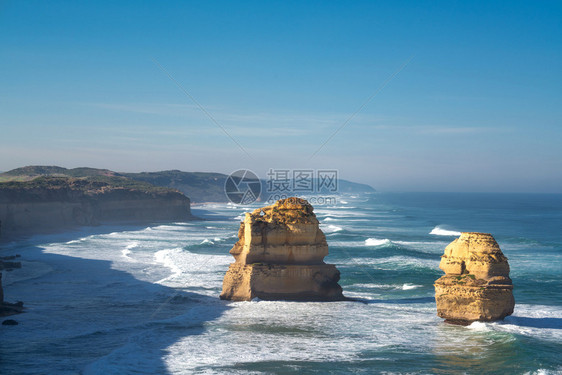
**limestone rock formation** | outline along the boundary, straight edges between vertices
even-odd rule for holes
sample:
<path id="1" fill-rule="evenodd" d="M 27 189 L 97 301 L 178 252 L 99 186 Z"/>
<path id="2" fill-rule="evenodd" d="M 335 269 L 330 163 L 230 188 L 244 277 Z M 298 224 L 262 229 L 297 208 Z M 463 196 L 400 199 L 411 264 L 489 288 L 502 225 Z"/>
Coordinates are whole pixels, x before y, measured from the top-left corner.
<path id="1" fill-rule="evenodd" d="M 238 234 L 239 240 L 230 251 L 236 260 L 230 266 L 224 278 L 221 299 L 236 300 L 250 300 L 256 297 L 265 300 L 291 300 L 324 301 L 343 300 L 342 289 L 338 283 L 340 274 L 334 265 L 325 264 L 323 260 L 328 253 L 328 245 L 325 237 L 313 212 L 313 207 L 305 200 L 298 198 L 288 198 L 278 201 L 273 205 L 259 209 L 245 215 L 245 219 L 241 224 Z"/>
<path id="2" fill-rule="evenodd" d="M 491 234 L 470 232 L 463 232 L 460 237 L 447 246 L 440 262 L 440 267 L 446 274 L 435 282 L 437 314 L 448 322 L 459 323 L 469 323 L 473 321 L 490 321 L 499 320 L 513 313 L 514 306 L 513 289 L 512 281 L 509 277 L 509 263 Z"/>

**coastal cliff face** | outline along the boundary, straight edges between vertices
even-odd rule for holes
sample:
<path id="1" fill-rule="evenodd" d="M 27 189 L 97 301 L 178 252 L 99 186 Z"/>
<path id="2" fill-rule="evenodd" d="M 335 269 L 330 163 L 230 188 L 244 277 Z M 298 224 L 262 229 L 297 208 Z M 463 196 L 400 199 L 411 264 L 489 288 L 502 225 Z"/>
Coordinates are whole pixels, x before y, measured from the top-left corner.
<path id="1" fill-rule="evenodd" d="M 43 181 L 0 183 L 0 236 L 7 237 L 53 231 L 81 225 L 95 225 L 107 223 L 148 222 L 171 220 L 187 220 L 191 218 L 189 198 L 178 192 L 170 189 L 154 188 L 149 185 L 128 187 L 105 181 L 90 181 L 82 179 L 64 178 L 43 178 Z"/>
<path id="2" fill-rule="evenodd" d="M 474 321 L 490 321 L 499 320 L 513 313 L 514 306 L 513 289 L 512 281 L 509 277 L 509 264 L 492 235 L 484 233 L 465 232 L 457 239 L 447 246 L 440 262 L 440 267 L 446 274 L 435 282 L 437 314 L 448 321 L 460 323 L 468 323 Z"/>
<path id="3" fill-rule="evenodd" d="M 265 207 L 246 214 L 238 233 L 239 240 L 230 251 L 236 260 L 230 266 L 224 278 L 221 299 L 236 300 L 250 300 L 256 297 L 266 300 L 343 300 L 342 290 L 338 283 L 340 274 L 334 265 L 325 264 L 323 260 L 328 253 L 328 245 L 325 237 L 313 212 L 313 207 L 305 200 L 297 198 L 289 198 L 279 201 L 271 206 Z"/>

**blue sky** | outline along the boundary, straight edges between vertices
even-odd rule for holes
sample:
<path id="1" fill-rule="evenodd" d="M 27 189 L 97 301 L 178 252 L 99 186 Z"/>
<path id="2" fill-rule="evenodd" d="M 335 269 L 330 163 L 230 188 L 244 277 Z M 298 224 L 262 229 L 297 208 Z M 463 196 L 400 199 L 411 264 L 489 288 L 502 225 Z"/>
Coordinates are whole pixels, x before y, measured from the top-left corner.
<path id="1" fill-rule="evenodd" d="M 0 1 L 0 171 L 26 165 L 92 166 L 120 171 L 149 171 L 169 169 L 228 172 L 248 167 L 264 178 L 268 168 L 338 168 L 340 177 L 366 183 L 385 191 L 562 192 L 562 2 L 364 1 L 148 2 Z M 225 129 L 229 137 L 163 72 L 158 63 Z M 377 94 L 312 158 L 312 154 L 373 95 Z"/>

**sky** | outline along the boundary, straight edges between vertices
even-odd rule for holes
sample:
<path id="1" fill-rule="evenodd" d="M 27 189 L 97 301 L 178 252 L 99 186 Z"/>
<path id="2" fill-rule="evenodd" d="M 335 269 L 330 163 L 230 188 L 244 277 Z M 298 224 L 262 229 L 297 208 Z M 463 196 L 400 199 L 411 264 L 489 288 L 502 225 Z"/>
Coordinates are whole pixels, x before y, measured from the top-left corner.
<path id="1" fill-rule="evenodd" d="M 0 172 L 27 165 L 57 165 L 69 168 L 85 166 L 132 172 L 176 169 L 228 173 L 248 168 L 264 179 L 269 169 L 337 169 L 341 178 L 366 183 L 381 191 L 521 192 L 562 193 L 562 1 L 330 1 L 0 1 Z"/>

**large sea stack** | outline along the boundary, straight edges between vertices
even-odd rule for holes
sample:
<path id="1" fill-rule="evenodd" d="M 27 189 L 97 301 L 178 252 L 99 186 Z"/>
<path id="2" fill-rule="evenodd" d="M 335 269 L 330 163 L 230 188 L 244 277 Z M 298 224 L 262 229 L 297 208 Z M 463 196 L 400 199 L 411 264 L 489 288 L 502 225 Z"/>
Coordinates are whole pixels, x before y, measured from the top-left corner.
<path id="1" fill-rule="evenodd" d="M 490 321 L 499 320 L 513 313 L 514 306 L 513 287 L 509 274 L 509 265 L 499 246 L 491 234 L 470 232 L 463 232 L 460 237 L 447 246 L 440 262 L 440 267 L 446 274 L 435 282 L 437 314 L 449 322 L 463 324 L 467 324 L 474 321 Z"/>
<path id="2" fill-rule="evenodd" d="M 230 251 L 236 260 L 230 266 L 224 278 L 221 299 L 234 300 L 251 300 L 257 298 L 264 300 L 283 300 L 328 301 L 343 300 L 342 289 L 338 283 L 340 274 L 334 265 L 325 264 L 323 260 L 328 253 L 328 244 L 311 206 L 306 200 L 298 198 L 289 198 L 278 201 L 274 204 L 246 214 L 238 233 L 239 240 Z"/>

